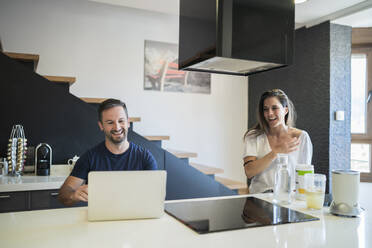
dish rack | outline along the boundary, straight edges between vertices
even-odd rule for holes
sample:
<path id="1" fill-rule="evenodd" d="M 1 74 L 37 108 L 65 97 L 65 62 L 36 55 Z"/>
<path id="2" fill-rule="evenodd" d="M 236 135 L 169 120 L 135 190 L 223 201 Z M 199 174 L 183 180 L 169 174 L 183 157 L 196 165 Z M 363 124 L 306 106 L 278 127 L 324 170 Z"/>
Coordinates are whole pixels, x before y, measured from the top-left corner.
<path id="1" fill-rule="evenodd" d="M 26 157 L 27 147 L 27 140 L 25 136 L 24 130 L 22 125 L 13 125 L 11 133 L 9 140 L 7 157 L 8 165 L 8 175 L 13 175 L 13 176 L 22 174 Z"/>

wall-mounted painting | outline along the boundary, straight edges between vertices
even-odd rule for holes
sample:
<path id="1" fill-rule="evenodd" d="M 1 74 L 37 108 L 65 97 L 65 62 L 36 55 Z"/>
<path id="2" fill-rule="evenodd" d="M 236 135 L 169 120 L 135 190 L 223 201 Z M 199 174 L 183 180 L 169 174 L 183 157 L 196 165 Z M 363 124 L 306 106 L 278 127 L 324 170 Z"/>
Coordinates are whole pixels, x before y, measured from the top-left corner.
<path id="1" fill-rule="evenodd" d="M 166 43 L 164 42 L 151 41 L 145 40 L 145 47 L 144 80 L 144 89 L 147 90 L 178 92 L 199 93 L 210 94 L 211 90 L 211 77 L 210 73 L 178 71 L 178 48 L 177 44 Z"/>

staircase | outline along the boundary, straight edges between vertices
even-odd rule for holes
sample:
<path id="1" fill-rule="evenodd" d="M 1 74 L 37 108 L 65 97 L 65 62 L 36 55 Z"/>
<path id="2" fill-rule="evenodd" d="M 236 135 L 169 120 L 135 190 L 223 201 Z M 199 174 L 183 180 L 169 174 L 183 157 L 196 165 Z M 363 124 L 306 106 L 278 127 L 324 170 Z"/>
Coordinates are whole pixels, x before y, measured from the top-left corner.
<path id="1" fill-rule="evenodd" d="M 246 184 L 240 182 L 225 178 L 217 177 L 216 174 L 220 174 L 224 172 L 223 169 L 211 166 L 204 165 L 196 163 L 190 163 L 188 159 L 197 157 L 197 153 L 170 149 L 167 149 L 167 153 L 168 152 L 184 162 L 191 168 L 193 168 L 202 173 L 212 179 L 218 182 L 237 193 L 247 193 L 247 188 Z M 4 54 L 22 64 L 35 72 L 36 72 L 37 67 L 40 56 L 33 54 L 16 53 L 4 52 Z M 59 76 L 43 75 L 43 77 L 53 83 L 58 87 L 63 88 L 63 91 L 69 93 L 69 88 L 72 84 L 76 82 L 76 78 L 74 77 Z M 163 147 L 162 146 L 162 142 L 170 139 L 170 137 L 165 135 L 144 135 L 143 138 L 159 148 Z M 108 98 L 93 98 L 83 97 L 79 99 L 86 103 L 95 108 L 97 108 L 100 103 Z M 129 117 L 130 126 L 130 130 L 133 131 L 135 121 L 136 122 L 140 122 L 142 118 L 138 117 Z"/>

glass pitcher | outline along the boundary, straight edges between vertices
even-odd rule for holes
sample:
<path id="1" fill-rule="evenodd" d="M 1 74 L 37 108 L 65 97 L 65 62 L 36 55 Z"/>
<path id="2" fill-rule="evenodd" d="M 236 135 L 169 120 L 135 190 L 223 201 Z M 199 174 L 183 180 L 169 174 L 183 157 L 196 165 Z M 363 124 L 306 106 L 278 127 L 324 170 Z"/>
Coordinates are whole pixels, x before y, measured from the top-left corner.
<path id="1" fill-rule="evenodd" d="M 277 167 L 275 173 L 274 196 L 273 202 L 275 203 L 282 204 L 290 204 L 291 202 L 291 198 L 292 186 L 291 188 L 292 180 L 292 176 L 291 169 L 288 162 L 288 155 L 284 154 L 278 154 L 277 157 Z"/>

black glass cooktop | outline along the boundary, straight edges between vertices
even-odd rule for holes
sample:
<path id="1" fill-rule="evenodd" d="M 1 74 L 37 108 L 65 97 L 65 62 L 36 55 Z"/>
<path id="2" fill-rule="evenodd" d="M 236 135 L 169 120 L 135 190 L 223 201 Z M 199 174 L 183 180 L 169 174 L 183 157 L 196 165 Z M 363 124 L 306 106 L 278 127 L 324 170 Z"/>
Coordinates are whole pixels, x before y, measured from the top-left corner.
<path id="1" fill-rule="evenodd" d="M 245 197 L 241 198 L 221 199 L 216 200 L 196 201 L 173 203 L 165 203 L 165 211 L 195 231 L 201 234 L 222 231 L 238 229 L 281 224 L 319 220 L 318 218 L 287 208 L 253 197 Z"/>

